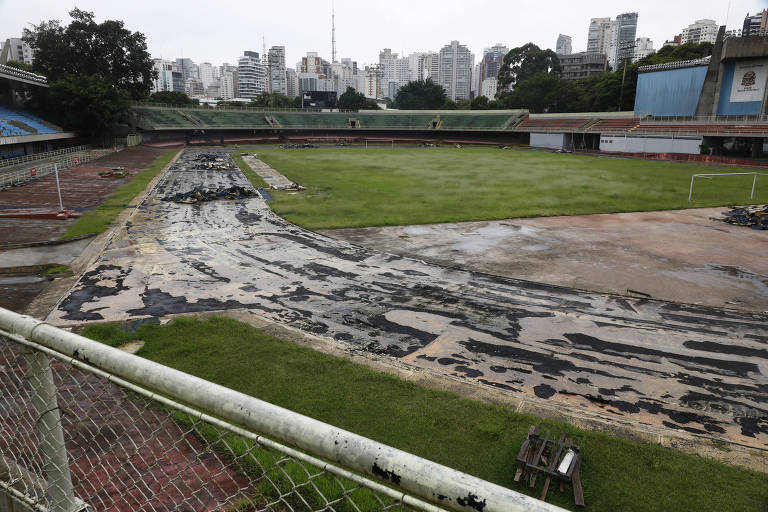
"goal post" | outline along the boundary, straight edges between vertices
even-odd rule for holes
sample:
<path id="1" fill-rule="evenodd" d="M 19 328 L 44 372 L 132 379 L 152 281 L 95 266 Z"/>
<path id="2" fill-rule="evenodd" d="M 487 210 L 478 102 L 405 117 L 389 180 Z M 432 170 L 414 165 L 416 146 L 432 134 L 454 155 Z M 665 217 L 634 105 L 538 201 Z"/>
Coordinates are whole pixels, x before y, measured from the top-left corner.
<path id="1" fill-rule="evenodd" d="M 394 150 L 394 138 L 364 138 L 364 148 L 368 148 L 370 143 L 371 146 L 384 146 L 389 145 Z"/>
<path id="2" fill-rule="evenodd" d="M 692 174 L 690 183 L 688 201 L 691 202 L 693 197 L 694 182 L 696 178 L 712 179 L 713 177 L 728 176 L 753 176 L 750 196 L 750 200 L 754 199 L 755 192 L 758 176 L 768 176 L 766 173 L 754 172 L 739 172 L 735 173 L 720 173 L 698 174 Z"/>

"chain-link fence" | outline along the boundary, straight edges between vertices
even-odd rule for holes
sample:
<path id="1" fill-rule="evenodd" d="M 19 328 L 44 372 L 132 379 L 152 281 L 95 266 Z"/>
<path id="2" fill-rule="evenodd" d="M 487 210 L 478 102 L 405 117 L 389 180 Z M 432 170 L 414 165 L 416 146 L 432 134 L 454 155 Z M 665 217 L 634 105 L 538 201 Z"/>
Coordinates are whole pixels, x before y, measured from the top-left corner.
<path id="1" fill-rule="evenodd" d="M 545 503 L 345 431 L 22 316 L 0 308 L 0 510 L 229 511 L 295 511 L 464 510 L 469 511 L 560 510 Z"/>
<path id="2" fill-rule="evenodd" d="M 108 149 L 88 150 L 64 155 L 54 161 L 45 162 L 20 169 L 0 173 L 0 190 L 11 186 L 15 186 L 54 173 L 57 168 L 60 171 L 75 166 L 84 164 L 90 161 L 114 152 L 123 148 L 118 146 Z"/>

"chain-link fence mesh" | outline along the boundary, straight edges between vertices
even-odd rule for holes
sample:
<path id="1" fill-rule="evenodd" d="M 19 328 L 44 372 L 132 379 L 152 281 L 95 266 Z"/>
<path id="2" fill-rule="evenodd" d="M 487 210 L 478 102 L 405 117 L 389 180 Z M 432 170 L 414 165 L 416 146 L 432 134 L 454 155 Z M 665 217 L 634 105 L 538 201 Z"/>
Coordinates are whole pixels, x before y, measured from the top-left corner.
<path id="1" fill-rule="evenodd" d="M 51 433 L 41 434 L 47 419 L 60 417 L 68 463 L 74 495 L 95 510 L 132 511 L 257 511 L 326 511 L 417 510 L 404 505 L 393 491 L 389 497 L 378 482 L 369 482 L 374 491 L 362 485 L 365 479 L 268 440 L 223 423 L 181 406 L 176 408 L 138 392 L 116 385 L 99 372 L 85 371 L 0 336 L 0 484 L 9 492 L 24 496 L 35 509 L 64 510 L 71 504 L 61 503 L 63 489 L 51 489 L 48 484 L 57 477 L 55 455 L 44 454 L 45 438 L 51 438 Z M 47 410 L 37 395 L 46 391 L 46 368 L 51 370 L 58 406 L 57 410 Z"/>

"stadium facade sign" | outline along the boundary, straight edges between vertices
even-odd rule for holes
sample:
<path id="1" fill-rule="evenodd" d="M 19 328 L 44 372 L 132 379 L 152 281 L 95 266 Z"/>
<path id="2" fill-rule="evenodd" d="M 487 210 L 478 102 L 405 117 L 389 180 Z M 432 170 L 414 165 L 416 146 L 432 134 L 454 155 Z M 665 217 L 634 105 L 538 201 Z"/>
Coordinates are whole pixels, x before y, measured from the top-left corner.
<path id="1" fill-rule="evenodd" d="M 730 102 L 747 102 L 762 101 L 764 97 L 766 83 L 768 80 L 768 59 L 739 62 L 735 64 L 730 98 Z"/>
<path id="2" fill-rule="evenodd" d="M 14 144 L 19 142 L 19 138 L 17 137 L 0 137 L 0 145 L 10 144 Z"/>

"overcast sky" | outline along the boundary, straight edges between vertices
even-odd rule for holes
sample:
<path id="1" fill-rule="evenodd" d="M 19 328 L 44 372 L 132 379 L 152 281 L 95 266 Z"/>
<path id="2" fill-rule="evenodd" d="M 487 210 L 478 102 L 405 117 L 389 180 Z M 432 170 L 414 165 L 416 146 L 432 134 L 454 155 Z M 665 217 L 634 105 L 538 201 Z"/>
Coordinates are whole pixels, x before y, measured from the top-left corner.
<path id="1" fill-rule="evenodd" d="M 418 51 L 436 51 L 452 40 L 458 40 L 476 54 L 498 42 L 510 48 L 533 42 L 543 48 L 554 48 L 559 32 L 573 37 L 573 52 L 585 50 L 589 19 L 593 17 L 614 17 L 623 12 L 639 12 L 637 36 L 651 37 L 657 49 L 694 20 L 708 18 L 732 28 L 741 28 L 745 14 L 768 8 L 768 0 L 648 0 L 644 1 L 506 0 L 390 0 L 376 3 L 351 0 L 335 0 L 337 57 L 352 57 L 360 65 L 378 62 L 378 51 L 387 47 L 400 54 Z M 262 51 L 262 36 L 267 46 L 282 45 L 286 47 L 288 66 L 292 66 L 309 50 L 331 60 L 331 0 L 234 1 L 162 0 L 0 0 L 0 38 L 20 36 L 23 28 L 44 20 L 57 19 L 69 23 L 68 11 L 75 7 L 94 12 L 98 21 L 109 19 L 122 19 L 128 29 L 145 33 L 152 56 L 172 59 L 183 56 L 198 62 L 235 63 L 244 50 Z"/>

